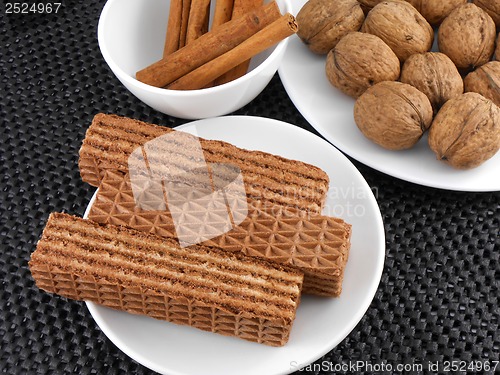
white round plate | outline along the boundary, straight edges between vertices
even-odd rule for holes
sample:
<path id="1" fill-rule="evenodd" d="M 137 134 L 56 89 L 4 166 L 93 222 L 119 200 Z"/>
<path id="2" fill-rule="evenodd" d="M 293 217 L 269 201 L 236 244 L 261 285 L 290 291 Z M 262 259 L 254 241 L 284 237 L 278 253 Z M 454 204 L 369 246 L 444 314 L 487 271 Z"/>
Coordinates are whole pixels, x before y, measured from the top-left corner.
<path id="1" fill-rule="evenodd" d="M 500 152 L 494 157 L 477 168 L 464 171 L 455 169 L 438 160 L 427 144 L 427 138 L 423 137 L 413 149 L 402 151 L 390 151 L 382 148 L 365 138 L 358 129 L 353 118 L 354 99 L 345 95 L 330 84 L 325 75 L 325 56 L 314 55 L 295 34 L 290 40 L 279 70 L 279 74 L 284 86 L 292 101 L 303 116 L 319 133 L 340 150 L 366 165 L 392 176 L 421 185 L 457 191 L 500 191 Z M 307 0 L 297 0 L 292 2 L 294 15 L 298 12 Z"/>
<path id="2" fill-rule="evenodd" d="M 284 347 L 276 348 L 219 335 L 184 326 L 114 310 L 91 303 L 87 303 L 90 312 L 101 329 L 116 346 L 133 359 L 151 369 L 163 374 L 204 375 L 286 374 L 293 372 L 326 354 L 348 335 L 365 313 L 373 298 L 379 283 L 383 267 L 385 254 L 385 240 L 383 223 L 375 197 L 363 177 L 347 158 L 325 141 L 309 132 L 295 126 L 275 120 L 245 116 L 230 116 L 196 121 L 176 128 L 204 138 L 227 141 L 242 148 L 260 150 L 316 165 L 327 172 L 331 181 L 324 213 L 341 217 L 352 225 L 352 245 L 345 275 L 341 298 L 325 298 L 304 296 L 298 310 L 289 341 Z"/>

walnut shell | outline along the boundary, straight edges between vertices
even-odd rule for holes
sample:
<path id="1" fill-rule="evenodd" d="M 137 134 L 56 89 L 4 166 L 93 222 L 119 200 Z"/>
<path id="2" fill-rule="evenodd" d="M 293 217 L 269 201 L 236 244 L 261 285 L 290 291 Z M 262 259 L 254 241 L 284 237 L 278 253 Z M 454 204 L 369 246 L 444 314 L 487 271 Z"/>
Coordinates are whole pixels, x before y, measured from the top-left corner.
<path id="1" fill-rule="evenodd" d="M 369 34 L 357 32 L 352 32 L 343 37 L 336 46 L 328 53 L 326 63 L 326 75 L 331 84 L 339 89 L 346 94 L 355 98 L 359 97 L 366 89 L 381 81 L 394 81 L 398 79 L 400 74 L 400 64 L 398 58 L 385 42 L 376 36 Z"/>
<path id="2" fill-rule="evenodd" d="M 500 106 L 500 61 L 492 61 L 483 65 L 467 75 L 464 81 L 466 92 L 475 92 L 480 94 L 494 102 L 498 106 Z"/>
<path id="3" fill-rule="evenodd" d="M 464 90 L 463 80 L 454 63 L 445 54 L 437 52 L 428 52 L 423 54 L 416 54 L 407 59 L 403 66 L 401 74 L 400 81 L 412 85 L 422 92 L 427 95 L 431 103 L 435 114 L 443 104 L 450 99 L 458 96 L 462 94 Z"/>
<path id="4" fill-rule="evenodd" d="M 431 25 L 438 25 L 457 7 L 463 4 L 467 3 L 468 0 L 429 0 L 425 1 L 419 0 L 405 0 L 415 7 Z"/>
<path id="5" fill-rule="evenodd" d="M 300 38 L 309 48 L 312 52 L 320 54 L 326 54 L 336 45 L 343 36 L 352 31 L 358 31 L 363 23 L 365 17 L 360 5 L 356 0 L 338 0 L 334 1 L 326 0 L 309 0 L 299 11 L 296 18 L 299 28 L 297 34 Z"/>
<path id="6" fill-rule="evenodd" d="M 472 70 L 476 67 L 484 64 L 490 60 L 494 52 L 496 35 L 495 24 L 489 15 L 483 10 L 472 3 L 468 3 L 457 8 L 444 20 L 439 28 L 438 35 L 438 40 L 439 50 L 447 55 L 455 64 L 459 70 L 466 71 Z"/>
<path id="7" fill-rule="evenodd" d="M 460 169 L 470 169 L 478 166 L 495 155 L 500 148 L 500 109 L 491 101 L 476 93 L 465 93 L 458 97 L 450 100 L 443 106 L 436 116 L 430 128 L 428 141 L 431 149 L 435 152 L 437 159 L 442 160 L 454 167 Z"/>
<path id="8" fill-rule="evenodd" d="M 361 31 L 376 35 L 386 42 L 402 62 L 415 53 L 422 53 L 430 50 L 432 46 L 434 38 L 434 33 L 433 29 L 425 19 L 413 6 L 406 2 L 400 1 L 384 1 L 377 5 L 369 12 L 361 29 Z"/>
<path id="9" fill-rule="evenodd" d="M 488 13 L 495 23 L 497 28 L 499 28 L 500 26 L 500 0 L 473 0 L 472 2 L 484 10 Z"/>
<path id="10" fill-rule="evenodd" d="M 356 100 L 354 108 L 354 119 L 361 132 L 368 138 L 379 145 L 387 149 L 394 150 L 408 149 L 415 145 L 430 125 L 432 121 L 432 107 L 426 95 L 410 85 L 399 82 L 386 82 L 379 83 L 368 89 Z"/>

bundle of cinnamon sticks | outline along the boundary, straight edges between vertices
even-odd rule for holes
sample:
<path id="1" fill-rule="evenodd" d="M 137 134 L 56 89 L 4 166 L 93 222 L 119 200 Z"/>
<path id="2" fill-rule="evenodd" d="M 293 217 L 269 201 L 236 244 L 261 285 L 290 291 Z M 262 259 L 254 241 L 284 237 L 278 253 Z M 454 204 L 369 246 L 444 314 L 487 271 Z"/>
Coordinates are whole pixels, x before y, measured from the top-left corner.
<path id="1" fill-rule="evenodd" d="M 137 72 L 136 76 L 137 80 L 152 86 L 180 90 L 194 90 L 222 84 L 234 80 L 247 72 L 251 58 L 289 36 L 297 32 L 297 25 L 294 17 L 289 13 L 282 15 L 275 0 L 263 5 L 261 0 L 216 0 L 213 16 L 210 24 L 210 12 L 211 0 L 171 0 L 164 50 L 162 59 Z"/>

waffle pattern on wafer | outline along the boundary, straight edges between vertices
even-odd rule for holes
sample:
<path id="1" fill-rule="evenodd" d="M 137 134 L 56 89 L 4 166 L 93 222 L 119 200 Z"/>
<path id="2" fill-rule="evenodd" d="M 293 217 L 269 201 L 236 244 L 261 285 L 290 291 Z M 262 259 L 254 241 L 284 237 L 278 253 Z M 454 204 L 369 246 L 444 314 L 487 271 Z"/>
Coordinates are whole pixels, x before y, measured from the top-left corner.
<path id="1" fill-rule="evenodd" d="M 321 215 L 312 215 L 305 212 L 287 207 L 266 204 L 261 201 L 248 200 L 248 215 L 245 220 L 226 233 L 206 241 L 202 244 L 218 247 L 226 251 L 237 252 L 283 264 L 290 265 L 302 271 L 305 275 L 304 279 L 303 292 L 323 296 L 340 296 L 344 272 L 350 247 L 351 226 L 340 219 Z M 102 182 L 88 217 L 97 222 L 121 225 L 169 238 L 176 238 L 175 226 L 169 211 L 152 211 L 139 209 L 136 204 L 128 175 L 107 171 L 103 177 Z M 162 199 L 164 197 L 150 193 L 149 200 Z M 214 222 L 218 220 L 215 212 L 210 219 Z M 208 225 L 205 219 L 200 225 Z"/>
<path id="2" fill-rule="evenodd" d="M 326 198 L 329 182 L 328 175 L 319 168 L 305 163 L 258 151 L 251 151 L 239 148 L 226 142 L 210 140 L 199 138 L 207 163 L 228 163 L 238 166 L 241 171 L 249 197 L 263 200 L 277 204 L 295 207 L 309 212 L 320 213 Z M 114 115 L 97 114 L 87 132 L 80 151 L 79 166 L 82 180 L 98 187 L 105 171 L 109 169 L 126 172 L 128 168 L 128 157 L 136 148 L 158 137 L 176 131 L 168 128 Z M 188 157 L 183 161 L 183 155 L 179 154 L 179 164 L 185 163 Z"/>
<path id="3" fill-rule="evenodd" d="M 36 250 L 32 255 L 29 265 L 33 277 L 40 288 L 72 299 L 92 301 L 105 306 L 218 333 L 274 346 L 281 346 L 287 342 L 299 300 L 303 274 L 290 268 L 238 254 L 229 254 L 221 250 L 204 246 L 194 246 L 188 249 L 179 247 L 176 241 L 118 226 L 97 223 L 61 213 L 55 213 L 50 216 Z"/>

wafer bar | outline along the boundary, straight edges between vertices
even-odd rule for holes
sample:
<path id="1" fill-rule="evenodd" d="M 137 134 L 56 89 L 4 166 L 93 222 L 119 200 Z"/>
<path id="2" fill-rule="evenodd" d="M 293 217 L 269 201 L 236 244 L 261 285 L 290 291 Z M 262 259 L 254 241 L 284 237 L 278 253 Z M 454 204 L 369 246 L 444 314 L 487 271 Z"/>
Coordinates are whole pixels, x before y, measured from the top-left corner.
<path id="1" fill-rule="evenodd" d="M 320 213 L 326 198 L 329 182 L 328 175 L 319 168 L 305 163 L 258 151 L 251 151 L 239 148 L 226 142 L 199 138 L 205 158 L 208 163 L 228 163 L 239 167 L 243 176 L 247 194 L 250 197 L 315 213 Z M 110 169 L 127 172 L 128 167 L 127 162 L 130 155 L 136 148 L 151 140 L 176 130 L 114 115 L 97 114 L 87 132 L 80 151 L 79 166 L 82 180 L 98 187 L 105 171 Z M 189 155 L 184 155 L 185 161 L 179 160 L 181 164 L 189 159 Z M 184 156 L 180 153 L 179 158 Z"/>
<path id="2" fill-rule="evenodd" d="M 344 272 L 350 247 L 351 225 L 338 218 L 311 214 L 293 208 L 275 205 L 268 205 L 261 201 L 248 200 L 248 213 L 247 218 L 226 233 L 203 242 L 203 244 L 217 247 L 230 252 L 240 252 L 252 256 L 291 266 L 304 272 L 303 292 L 323 296 L 340 296 Z M 89 218 L 97 222 L 121 225 L 156 234 L 168 238 L 177 238 L 175 224 L 168 210 L 144 210 L 137 207 L 130 180 L 127 175 L 108 170 L 104 175 L 94 203 L 89 213 Z M 158 197 L 150 191 L 149 200 L 163 199 L 162 191 L 158 191 Z M 210 220 L 214 223 L 219 219 L 214 211 Z M 204 217 L 196 227 L 207 224 Z M 190 215 L 189 211 L 184 214 Z"/>
<path id="3" fill-rule="evenodd" d="M 40 240 L 29 262 L 29 267 L 38 287 L 71 299 L 92 301 L 105 306 L 218 333 L 274 346 L 282 346 L 287 342 L 299 301 L 303 275 L 296 270 L 236 253 L 228 253 L 216 248 L 195 245 L 188 249 L 179 247 L 176 241 L 109 224 L 102 224 L 61 213 L 52 213 L 49 218 Z"/>

